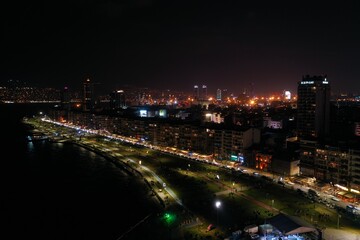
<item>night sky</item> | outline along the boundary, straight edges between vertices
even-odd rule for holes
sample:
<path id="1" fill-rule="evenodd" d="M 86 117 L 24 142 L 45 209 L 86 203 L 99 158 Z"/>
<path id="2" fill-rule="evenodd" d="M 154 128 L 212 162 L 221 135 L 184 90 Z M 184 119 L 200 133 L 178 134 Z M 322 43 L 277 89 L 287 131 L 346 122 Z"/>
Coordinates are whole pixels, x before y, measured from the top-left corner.
<path id="1" fill-rule="evenodd" d="M 296 91 L 298 81 L 306 74 L 314 75 L 327 74 L 334 93 L 347 92 L 360 93 L 360 1 L 302 1 L 232 1 L 218 0 L 197 1 L 175 0 L 160 1 L 152 0 L 114 1 L 105 0 L 101 1 L 88 0 L 74 1 L 59 0 L 42 2 L 30 1 L 12 1 L 0 7 L 1 19 L 1 52 L 2 64 L 0 72 L 0 81 L 11 79 L 24 80 L 36 86 L 61 88 L 66 85 L 77 89 L 85 79 L 89 78 L 103 86 L 108 91 L 127 85 L 163 89 L 171 89 L 191 92 L 193 85 L 208 85 L 208 93 L 215 93 L 217 88 L 227 88 L 237 94 L 253 84 L 255 94 L 278 92 L 288 89 Z"/>

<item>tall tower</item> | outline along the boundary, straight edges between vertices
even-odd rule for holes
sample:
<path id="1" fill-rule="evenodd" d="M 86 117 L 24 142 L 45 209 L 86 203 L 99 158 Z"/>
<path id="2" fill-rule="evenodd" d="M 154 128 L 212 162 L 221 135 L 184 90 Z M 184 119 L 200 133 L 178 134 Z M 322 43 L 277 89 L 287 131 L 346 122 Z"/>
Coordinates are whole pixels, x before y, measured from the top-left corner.
<path id="1" fill-rule="evenodd" d="M 329 132 L 330 100 L 330 85 L 326 77 L 327 76 L 311 76 L 303 76 L 303 80 L 298 82 L 297 119 L 297 124 L 298 132 L 300 139 L 313 139 L 320 140 L 327 136 Z"/>
<path id="2" fill-rule="evenodd" d="M 115 110 L 117 109 L 126 108 L 125 95 L 123 90 L 115 90 L 117 91 L 113 91 L 110 95 L 110 105 L 111 109 Z"/>
<path id="3" fill-rule="evenodd" d="M 207 86 L 206 85 L 202 85 L 202 89 L 201 100 L 207 100 Z"/>
<path id="4" fill-rule="evenodd" d="M 83 84 L 83 110 L 86 111 L 91 111 L 93 108 L 93 85 L 90 80 L 91 79 L 86 79 Z"/>
<path id="5" fill-rule="evenodd" d="M 195 100 L 199 100 L 199 96 L 200 98 L 199 93 L 200 93 L 199 90 L 199 86 L 198 85 L 194 85 L 194 98 Z"/>
<path id="6" fill-rule="evenodd" d="M 69 111 L 70 109 L 70 97 L 69 90 L 67 86 L 65 86 L 62 91 L 61 94 L 61 106 L 63 110 L 65 110 Z"/>
<path id="7" fill-rule="evenodd" d="M 219 101 L 223 100 L 222 99 L 222 93 L 221 89 L 217 89 L 216 95 L 216 99 Z"/>

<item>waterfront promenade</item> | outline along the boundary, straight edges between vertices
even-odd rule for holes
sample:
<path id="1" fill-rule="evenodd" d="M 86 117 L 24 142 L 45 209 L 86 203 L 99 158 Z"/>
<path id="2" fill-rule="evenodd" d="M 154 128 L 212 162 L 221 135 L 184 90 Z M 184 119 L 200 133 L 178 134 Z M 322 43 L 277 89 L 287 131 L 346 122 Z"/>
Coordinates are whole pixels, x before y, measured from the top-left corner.
<path id="1" fill-rule="evenodd" d="M 167 182 L 169 179 L 163 178 L 168 173 L 155 174 L 154 169 L 158 169 L 158 165 L 159 159 L 169 159 L 169 164 L 172 158 L 176 162 L 175 157 L 184 161 L 177 161 L 178 166 L 173 166 L 170 172 L 182 175 L 183 177 L 194 178 L 194 180 L 205 181 L 207 184 L 207 188 L 212 189 L 216 185 L 217 192 L 222 192 L 230 190 L 233 183 L 233 181 L 226 180 L 216 181 L 202 174 L 209 171 L 215 173 L 231 171 L 230 169 L 222 168 L 208 164 L 203 163 L 189 159 L 172 155 L 169 153 L 158 150 L 154 151 L 143 147 L 138 148 L 131 144 L 124 146 L 118 145 L 111 141 L 105 141 L 92 136 L 88 139 L 85 137 L 78 141 L 94 150 L 111 157 L 112 161 L 121 163 L 124 167 L 128 168 L 130 174 L 138 175 L 148 182 L 151 188 L 153 181 L 159 184 L 152 190 L 156 195 L 161 197 L 164 202 L 169 200 L 178 205 L 183 205 L 183 201 L 174 196 L 171 186 L 175 186 L 174 182 Z M 357 240 L 350 232 L 341 230 L 337 231 L 330 227 L 325 230 L 324 237 L 325 240 L 343 235 L 343 239 L 350 240 Z M 277 199 L 274 206 L 266 202 L 261 198 L 256 201 L 258 206 L 263 208 L 268 211 L 273 210 L 282 209 L 279 201 Z M 240 199 L 255 203 L 254 199 L 259 199 L 256 197 L 249 197 L 248 192 L 249 188 L 243 188 L 239 194 L 233 194 L 241 201 Z M 251 176 L 255 174 L 246 173 L 241 175 L 251 179 L 248 185 L 252 185 L 251 181 L 258 182 L 263 178 Z M 199 164 L 204 165 L 204 171 L 198 171 L 195 166 Z M 218 195 L 222 198 L 227 198 L 226 194 Z M 189 199 L 184 198 L 186 205 L 189 204 Z M 185 170 L 181 165 L 188 166 L 189 170 Z M 159 192 L 159 185 L 163 191 Z M 347 235 L 341 234 L 344 232 L 348 233 Z M 126 154 L 122 155 L 125 151 Z M 166 166 L 162 166 L 166 169 Z M 162 185 L 166 183 L 166 186 Z M 315 206 L 313 203 L 314 208 L 315 211 Z"/>

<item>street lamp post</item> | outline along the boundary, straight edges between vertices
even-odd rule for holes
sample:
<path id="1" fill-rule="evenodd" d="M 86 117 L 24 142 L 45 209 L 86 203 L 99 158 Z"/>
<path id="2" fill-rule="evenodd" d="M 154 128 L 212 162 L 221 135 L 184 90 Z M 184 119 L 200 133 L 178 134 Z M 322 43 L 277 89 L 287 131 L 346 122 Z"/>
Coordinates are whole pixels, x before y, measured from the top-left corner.
<path id="1" fill-rule="evenodd" d="M 219 224 L 219 220 L 218 213 L 219 209 L 221 206 L 221 202 L 220 201 L 216 201 L 215 204 L 217 212 L 217 226 Z"/>
<path id="2" fill-rule="evenodd" d="M 338 214 L 337 223 L 337 227 L 339 230 L 340 226 L 340 220 L 341 216 L 342 215 Z"/>

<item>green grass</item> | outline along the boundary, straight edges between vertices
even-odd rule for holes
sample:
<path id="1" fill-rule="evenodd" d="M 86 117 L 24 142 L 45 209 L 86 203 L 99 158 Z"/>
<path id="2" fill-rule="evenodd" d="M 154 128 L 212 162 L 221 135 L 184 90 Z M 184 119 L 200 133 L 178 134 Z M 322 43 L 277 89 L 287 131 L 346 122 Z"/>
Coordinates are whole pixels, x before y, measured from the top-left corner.
<path id="1" fill-rule="evenodd" d="M 241 191 L 246 195 L 286 213 L 290 215 L 295 215 L 309 222 L 317 225 L 321 227 L 329 227 L 336 228 L 338 216 L 337 212 L 318 203 L 312 203 L 306 198 L 296 193 L 295 191 L 284 188 L 279 185 L 268 182 L 263 179 L 250 176 L 215 166 L 164 153 L 141 147 L 138 147 L 127 144 L 117 143 L 113 141 L 102 141 L 101 138 L 97 138 L 98 141 L 117 148 L 117 152 L 124 156 L 118 159 L 124 161 L 128 158 L 130 158 L 137 162 L 141 160 L 143 165 L 148 167 L 158 174 L 179 197 L 187 208 L 194 214 L 202 219 L 203 225 L 187 229 L 182 233 L 188 237 L 185 239 L 196 239 L 195 236 L 203 237 L 203 239 L 218 239 L 219 235 L 228 234 L 232 231 L 240 229 L 247 225 L 255 223 L 259 224 L 263 223 L 266 219 L 277 213 L 271 212 L 239 196 L 232 194 L 228 194 L 215 196 L 216 192 L 225 190 L 225 187 L 219 187 L 214 180 L 217 173 L 220 177 L 220 182 L 231 188 L 233 181 L 237 185 L 246 186 L 247 190 Z M 350 217 L 343 215 L 340 221 L 343 228 L 353 230 L 359 232 L 359 224 L 352 221 Z M 177 220 L 179 224 L 189 218 L 189 214 L 180 209 L 173 210 L 178 216 Z M 216 223 L 219 221 L 219 227 L 213 231 L 207 232 L 206 229 L 209 223 Z M 51 124 L 35 122 L 34 126 L 38 127 L 44 130 L 48 128 Z M 214 205 L 216 199 L 220 199 L 223 203 L 221 209 L 217 210 Z M 89 136 L 83 139 L 95 140 Z"/>

